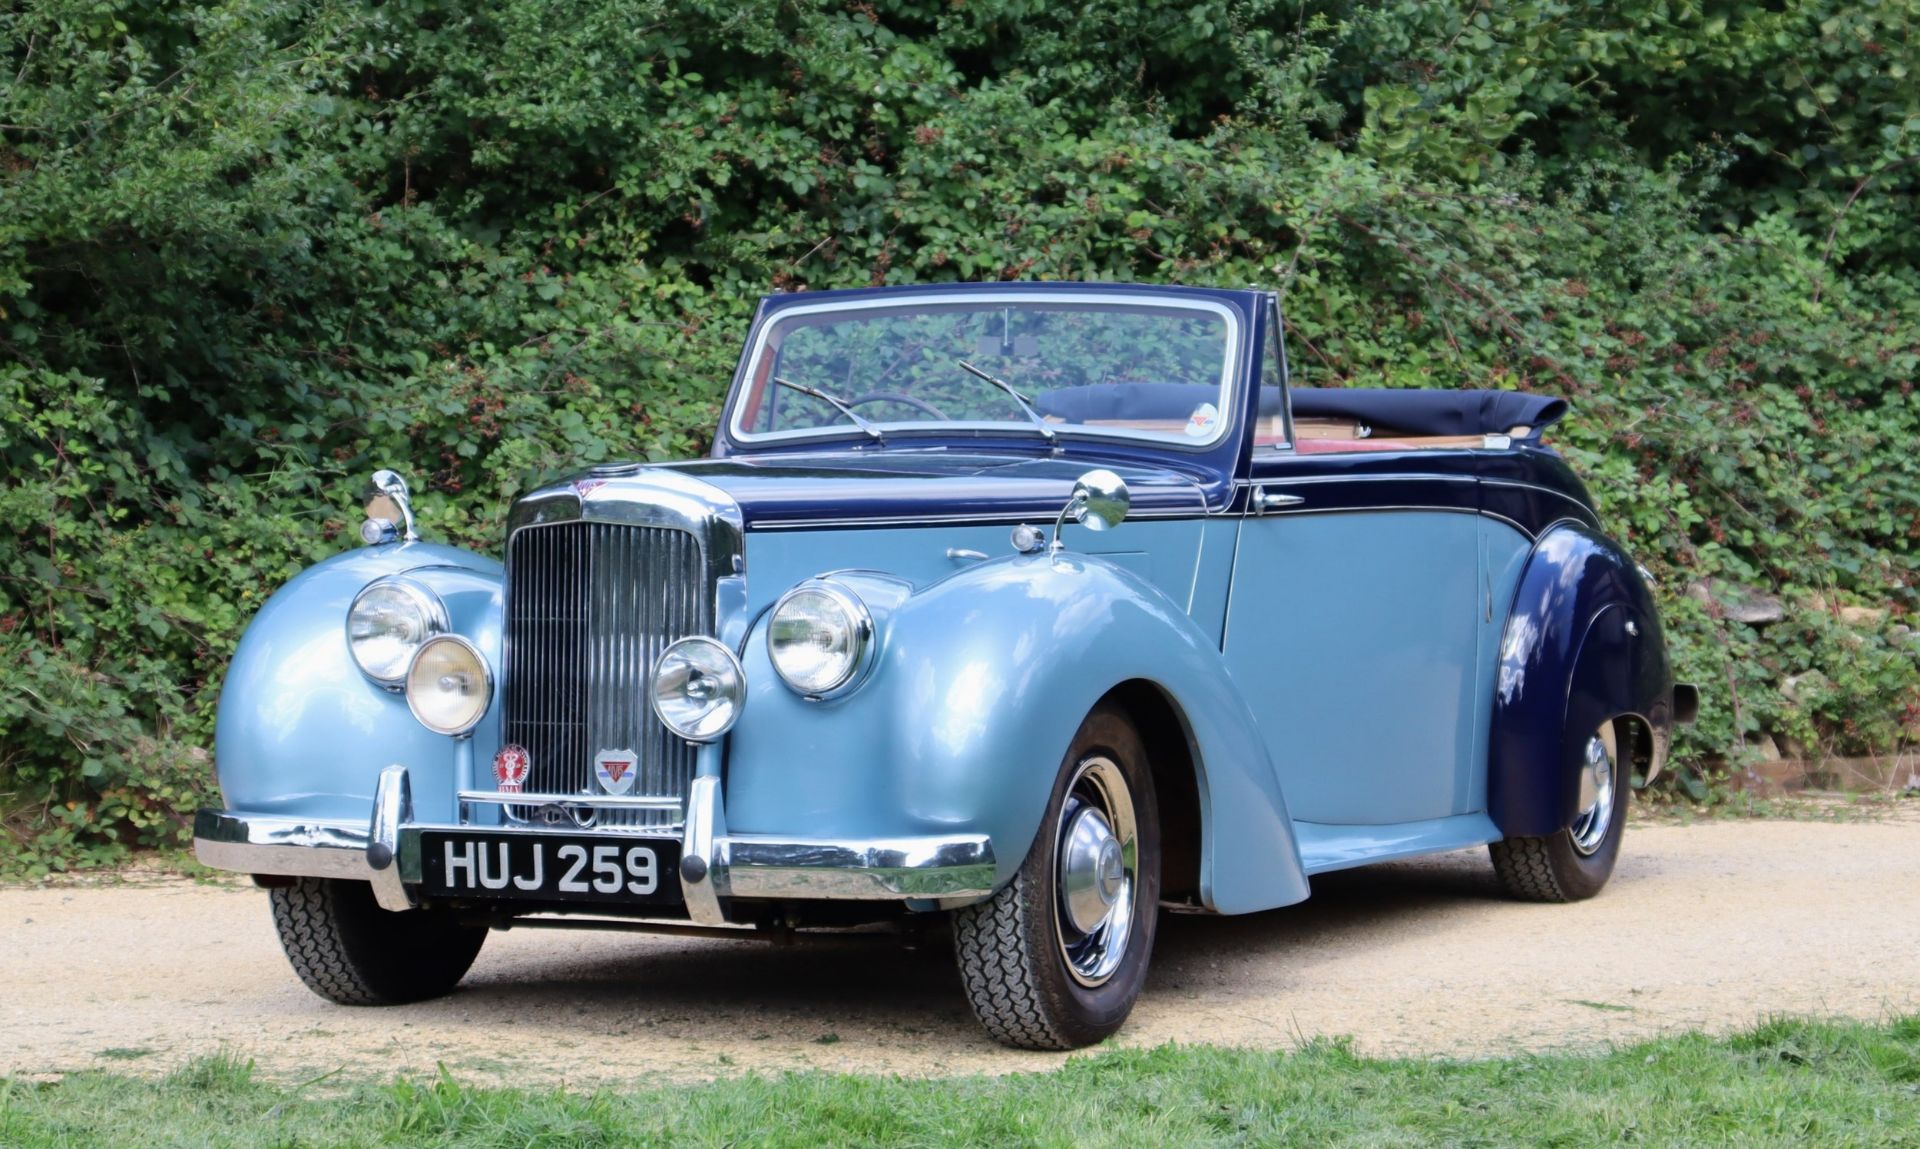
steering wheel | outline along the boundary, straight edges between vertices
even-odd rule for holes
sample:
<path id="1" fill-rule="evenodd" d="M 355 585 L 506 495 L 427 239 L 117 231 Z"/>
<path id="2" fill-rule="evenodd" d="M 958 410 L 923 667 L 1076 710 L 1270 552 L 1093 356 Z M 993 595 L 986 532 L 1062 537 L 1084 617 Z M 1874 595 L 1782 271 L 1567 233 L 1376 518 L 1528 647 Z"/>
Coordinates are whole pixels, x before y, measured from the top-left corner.
<path id="1" fill-rule="evenodd" d="M 915 397 L 903 393 L 891 391 L 878 391 L 861 395 L 848 401 L 846 406 L 853 407 L 876 402 L 892 402 L 906 405 L 942 421 L 951 421 L 950 417 L 933 405 Z"/>

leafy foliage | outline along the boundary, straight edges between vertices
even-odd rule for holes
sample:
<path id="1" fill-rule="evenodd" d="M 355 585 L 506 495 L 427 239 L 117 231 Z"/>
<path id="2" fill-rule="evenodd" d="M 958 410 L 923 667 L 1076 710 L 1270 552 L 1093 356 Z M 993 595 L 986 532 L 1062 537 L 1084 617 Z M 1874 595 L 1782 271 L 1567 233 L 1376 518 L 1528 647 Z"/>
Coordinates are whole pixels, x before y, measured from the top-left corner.
<path id="1" fill-rule="evenodd" d="M 209 780 L 204 758 L 222 665 L 251 610 L 292 571 L 346 544 L 356 483 L 373 465 L 406 459 L 437 531 L 491 548 L 508 498 L 542 476 L 613 455 L 678 458 L 704 449 L 753 298 L 766 290 L 974 278 L 1101 278 L 1272 285 L 1285 292 L 1296 372 L 1312 385 L 1505 386 L 1567 393 L 1578 409 L 1561 438 L 1627 542 L 1660 577 L 1681 675 L 1707 684 L 1713 704 L 1681 749 L 1693 763 L 1734 762 L 1762 731 L 1821 750 L 1881 752 L 1920 725 L 1920 651 L 1913 639 L 1920 505 L 1913 384 L 1920 348 L 1918 3 L 1522 0 L 1041 5 L 1028 0 L 834 2 L 318 0 L 23 0 L 0 20 L 0 588 L 0 784 L 30 867 L 72 864 L 174 839 Z M 1760 589 L 1783 600 L 1785 619 L 1756 628 L 1685 592 L 1702 579 Z"/>

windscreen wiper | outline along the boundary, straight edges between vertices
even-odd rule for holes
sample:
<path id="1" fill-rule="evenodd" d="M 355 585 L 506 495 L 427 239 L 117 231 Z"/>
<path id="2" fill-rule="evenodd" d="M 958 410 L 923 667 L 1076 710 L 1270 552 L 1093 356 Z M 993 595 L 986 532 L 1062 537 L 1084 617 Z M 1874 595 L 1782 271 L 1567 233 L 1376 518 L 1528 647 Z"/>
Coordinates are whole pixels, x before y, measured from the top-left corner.
<path id="1" fill-rule="evenodd" d="M 878 427 L 855 412 L 845 400 L 828 393 L 790 380 L 776 375 L 772 380 L 777 384 L 822 401 L 832 406 L 877 442 L 884 443 L 884 435 Z"/>
<path id="2" fill-rule="evenodd" d="M 1031 405 L 1029 400 L 1007 382 L 976 367 L 967 361 L 959 360 L 958 365 L 969 373 L 995 386 L 1013 398 L 1023 412 L 1040 430 L 1050 447 L 1057 447 L 1058 442 L 1057 434 L 1052 427 Z"/>

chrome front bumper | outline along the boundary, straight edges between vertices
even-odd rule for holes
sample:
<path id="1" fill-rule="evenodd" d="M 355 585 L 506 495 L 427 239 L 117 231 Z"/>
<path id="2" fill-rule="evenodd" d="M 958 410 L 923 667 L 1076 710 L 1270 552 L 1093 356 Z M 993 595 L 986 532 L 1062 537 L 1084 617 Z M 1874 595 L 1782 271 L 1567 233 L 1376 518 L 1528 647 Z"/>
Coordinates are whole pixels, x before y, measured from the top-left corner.
<path id="1" fill-rule="evenodd" d="M 717 778 L 700 777 L 691 786 L 681 847 L 681 877 L 689 917 L 700 924 L 725 924 L 727 900 L 738 898 L 809 900 L 964 900 L 985 897 L 993 891 L 997 862 L 991 840 L 982 834 L 863 840 L 838 840 L 726 834 Z M 413 888 L 421 881 L 419 835 L 430 830 L 549 833 L 531 828 L 421 824 L 413 821 L 406 768 L 394 765 L 383 772 L 369 823 L 361 825 L 210 809 L 199 810 L 195 822 L 195 851 L 200 862 L 214 868 L 261 875 L 330 877 L 370 881 L 382 906 L 396 910 L 414 906 Z"/>

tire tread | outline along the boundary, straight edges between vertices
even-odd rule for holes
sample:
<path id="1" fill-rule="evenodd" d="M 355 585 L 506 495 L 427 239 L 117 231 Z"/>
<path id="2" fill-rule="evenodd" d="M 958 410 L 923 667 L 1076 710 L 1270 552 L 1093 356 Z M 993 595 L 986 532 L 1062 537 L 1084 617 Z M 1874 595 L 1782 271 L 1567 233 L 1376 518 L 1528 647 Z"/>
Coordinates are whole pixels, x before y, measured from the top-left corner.
<path id="1" fill-rule="evenodd" d="M 968 1002 L 981 1023 L 995 1039 L 1015 1047 L 1038 1050 L 1065 1050 L 1074 1046 L 1052 1023 L 1039 981 L 1029 962 L 1033 949 L 1022 942 L 1030 925 L 1025 912 L 1025 875 L 1021 875 L 987 901 L 958 911 L 954 924 L 960 971 Z"/>
<path id="2" fill-rule="evenodd" d="M 1550 854 L 1552 844 L 1549 839 L 1537 837 L 1520 837 L 1500 840 L 1489 845 L 1489 853 L 1497 875 L 1510 895 L 1519 900 L 1544 903 L 1565 903 L 1574 900 L 1561 884 L 1555 871 Z"/>
<path id="3" fill-rule="evenodd" d="M 296 974 L 315 994 L 341 1005 L 378 1005 L 387 1001 L 368 982 L 363 971 L 357 968 L 342 932 L 333 901 L 333 891 L 322 879 L 302 878 L 290 886 L 273 890 L 272 904 L 274 921 L 284 950 Z"/>
<path id="4" fill-rule="evenodd" d="M 370 1006 L 403 1004 L 445 995 L 465 976 L 485 940 L 487 930 L 461 926 L 430 910 L 395 914 L 378 908 L 366 883 L 306 877 L 271 891 L 272 914 L 282 946 L 296 975 L 314 994 L 339 1005 Z"/>
<path id="5" fill-rule="evenodd" d="M 1069 747 L 1034 841 L 1011 880 L 985 901 L 955 911 L 952 918 L 956 962 L 968 1002 L 989 1035 L 1016 1048 L 1053 1051 L 1076 1049 L 1106 1039 L 1122 1026 L 1144 983 L 1157 921 L 1160 881 L 1159 816 L 1150 765 L 1136 728 L 1123 708 L 1104 703 L 1089 714 Z M 1141 842 L 1132 939 L 1118 971 L 1097 987 L 1082 987 L 1071 978 L 1061 952 L 1056 921 L 1055 832 L 1075 764 L 1094 751 L 1109 755 L 1122 770 L 1138 822 Z"/>

